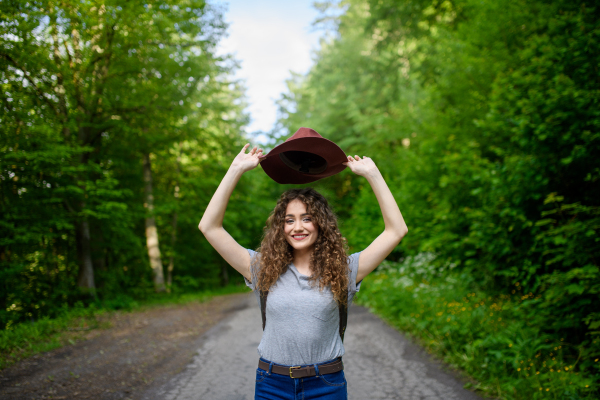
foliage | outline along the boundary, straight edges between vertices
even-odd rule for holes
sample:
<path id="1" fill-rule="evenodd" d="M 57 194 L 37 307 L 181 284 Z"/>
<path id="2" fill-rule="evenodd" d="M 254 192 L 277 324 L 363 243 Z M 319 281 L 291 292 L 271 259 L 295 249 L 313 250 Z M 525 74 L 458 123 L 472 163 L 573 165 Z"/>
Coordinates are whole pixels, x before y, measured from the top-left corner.
<path id="1" fill-rule="evenodd" d="M 511 293 L 491 296 L 476 288 L 471 275 L 465 272 L 441 271 L 432 265 L 430 255 L 421 254 L 408 258 L 402 263 L 388 263 L 364 281 L 358 299 L 360 303 L 371 307 L 396 327 L 417 337 L 419 342 L 444 358 L 445 361 L 466 372 L 479 382 L 467 385 L 488 395 L 506 399 L 596 399 L 599 391 L 600 363 L 596 355 L 595 361 L 585 362 L 586 356 L 590 352 L 591 344 L 573 343 L 567 337 L 559 338 L 540 331 L 539 327 L 547 321 L 547 316 L 531 313 L 531 304 L 541 299 L 530 293 L 526 293 L 522 285 L 516 284 Z"/>
<path id="2" fill-rule="evenodd" d="M 242 84 L 231 80 L 230 73 L 235 64 L 231 58 L 215 56 L 217 44 L 226 28 L 219 8 L 200 0 L 145 2 L 87 1 L 3 2 L 0 8 L 0 70 L 2 89 L 0 96 L 0 263 L 0 327 L 5 328 L 19 322 L 57 316 L 80 301 L 88 305 L 96 299 L 80 289 L 86 259 L 92 263 L 96 297 L 101 300 L 118 299 L 122 294 L 142 301 L 153 292 L 144 234 L 144 222 L 147 212 L 143 202 L 142 157 L 150 152 L 154 173 L 155 212 L 166 266 L 173 255 L 174 290 L 181 290 L 183 281 L 203 282 L 187 290 L 209 289 L 224 283 L 215 252 L 203 241 L 196 227 L 208 198 L 225 172 L 233 153 L 242 147 L 241 127 L 246 123 Z M 231 217 L 258 235 L 261 223 L 233 211 Z M 240 192 L 250 197 L 254 190 L 247 179 L 240 183 Z M 255 207 L 243 206 L 253 214 Z M 246 235 L 250 247 L 253 235 Z"/>
<path id="3" fill-rule="evenodd" d="M 597 377 L 594 360 L 600 355 L 599 319 L 600 243 L 598 216 L 600 209 L 599 162 L 600 150 L 598 66 L 600 62 L 600 34 L 598 5 L 580 1 L 414 0 L 403 2 L 372 0 L 345 0 L 329 6 L 341 10 L 321 47 L 310 73 L 288 80 L 288 91 L 280 100 L 282 137 L 300 126 L 310 126 L 340 145 L 348 153 L 373 157 L 399 203 L 410 232 L 389 259 L 397 259 L 426 252 L 436 255 L 431 266 L 454 271 L 451 276 L 465 283 L 464 292 L 487 298 L 511 298 L 516 286 L 532 297 L 518 307 L 518 315 L 531 321 L 532 326 L 519 328 L 525 342 L 541 336 L 557 343 L 562 338 L 579 350 L 581 373 Z M 380 211 L 371 190 L 360 179 L 345 173 L 328 180 L 339 215 L 353 222 L 342 230 L 356 251 L 365 248 L 381 230 Z M 387 303 L 379 308 L 394 310 L 392 287 L 385 286 Z M 497 334 L 475 330 L 480 340 Z M 513 372 L 497 370 L 499 380 Z M 416 291 L 414 302 L 428 302 Z"/>
<path id="4" fill-rule="evenodd" d="M 308 75 L 294 75 L 279 103 L 281 115 L 277 141 L 302 126 L 311 126 L 349 153 L 373 157 L 403 210 L 410 232 L 389 259 L 433 253 L 428 265 L 447 274 L 401 291 L 383 282 L 374 306 L 407 330 L 422 325 L 435 336 L 440 351 L 484 382 L 486 390 L 508 398 L 522 391 L 545 389 L 563 397 L 591 396 L 598 386 L 587 381 L 598 377 L 597 359 L 600 354 L 600 231 L 600 117 L 598 75 L 600 60 L 600 7 L 581 1 L 444 0 L 346 0 L 318 3 L 327 32 Z M 153 288 L 144 235 L 144 220 L 150 215 L 144 204 L 142 157 L 150 153 L 154 184 L 154 210 L 164 265 L 174 265 L 172 293 L 211 289 L 228 281 L 230 269 L 196 230 L 198 221 L 234 155 L 245 143 L 240 131 L 246 122 L 242 84 L 229 79 L 234 60 L 215 56 L 215 47 L 226 28 L 219 8 L 198 0 L 162 0 L 154 3 L 81 1 L 1 2 L 0 7 L 0 103 L 0 327 L 10 330 L 16 324 L 59 315 L 75 305 L 105 302 L 116 308 L 152 297 Z M 361 178 L 345 172 L 312 185 L 330 198 L 352 250 L 363 250 L 383 229 L 377 200 Z M 224 226 L 244 247 L 257 247 L 265 219 L 282 190 L 258 170 L 242 178 L 229 204 Z M 574 385 L 559 380 L 545 387 L 549 374 L 536 360 L 546 358 L 548 342 L 563 346 L 555 362 L 564 362 Z M 524 378 L 514 362 L 527 352 L 539 375 Z M 448 305 L 468 301 L 480 305 L 471 313 L 452 313 Z M 92 264 L 95 291 L 77 289 L 84 286 L 88 264 Z M 503 323 L 482 326 L 487 312 L 502 313 Z M 425 320 L 410 320 L 410 306 L 430 312 Z M 471 339 L 451 346 L 459 332 Z M 475 361 L 458 362 L 457 353 Z M 499 339 L 512 341 L 506 349 Z"/>

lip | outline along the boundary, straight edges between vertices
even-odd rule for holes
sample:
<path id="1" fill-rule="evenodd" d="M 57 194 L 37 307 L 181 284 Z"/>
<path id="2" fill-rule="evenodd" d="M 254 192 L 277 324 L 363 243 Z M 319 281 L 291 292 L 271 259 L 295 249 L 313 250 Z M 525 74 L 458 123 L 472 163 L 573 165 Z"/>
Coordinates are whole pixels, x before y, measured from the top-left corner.
<path id="1" fill-rule="evenodd" d="M 303 234 L 301 235 L 289 235 L 296 241 L 301 241 L 305 239 L 310 235 L 306 234 Z M 301 237 L 296 237 L 296 236 L 300 236 Z"/>

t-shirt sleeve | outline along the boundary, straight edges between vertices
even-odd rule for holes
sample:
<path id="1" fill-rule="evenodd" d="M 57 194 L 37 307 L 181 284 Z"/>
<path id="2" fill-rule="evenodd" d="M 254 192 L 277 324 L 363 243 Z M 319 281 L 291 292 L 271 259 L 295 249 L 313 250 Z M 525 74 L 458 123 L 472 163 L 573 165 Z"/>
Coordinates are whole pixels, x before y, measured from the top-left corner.
<path id="1" fill-rule="evenodd" d="M 254 291 L 256 288 L 255 284 L 258 273 L 258 270 L 260 265 L 259 258 L 261 254 L 251 249 L 247 249 L 248 252 L 251 258 L 250 272 L 251 272 L 252 281 L 251 281 L 244 277 L 246 285 Z"/>
<path id="2" fill-rule="evenodd" d="M 349 294 L 353 294 L 359 291 L 362 282 L 356 282 L 358 270 L 360 251 L 349 256 L 348 260 L 349 260 L 350 277 L 348 291 L 349 289 Z"/>

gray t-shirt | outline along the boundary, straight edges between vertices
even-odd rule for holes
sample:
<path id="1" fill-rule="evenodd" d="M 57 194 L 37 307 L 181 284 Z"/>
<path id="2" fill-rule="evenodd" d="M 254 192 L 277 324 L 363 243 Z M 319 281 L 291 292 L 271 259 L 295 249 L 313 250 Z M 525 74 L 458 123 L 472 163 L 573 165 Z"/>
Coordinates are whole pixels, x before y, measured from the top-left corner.
<path id="1" fill-rule="evenodd" d="M 339 310 L 329 287 L 320 292 L 318 286 L 310 287 L 309 277 L 300 273 L 292 263 L 279 278 L 268 294 L 266 312 L 266 325 L 258 350 L 260 357 L 278 364 L 287 365 L 301 365 L 318 363 L 334 359 L 343 355 L 345 351 L 339 333 Z M 361 282 L 356 283 L 358 268 L 359 252 L 349 256 L 349 267 L 350 271 L 348 291 L 348 305 L 349 307 L 355 294 L 359 291 Z M 252 261 L 252 276 L 256 277 L 260 254 L 248 248 Z M 254 291 L 260 306 L 260 296 L 253 283 L 246 279 L 246 284 Z"/>

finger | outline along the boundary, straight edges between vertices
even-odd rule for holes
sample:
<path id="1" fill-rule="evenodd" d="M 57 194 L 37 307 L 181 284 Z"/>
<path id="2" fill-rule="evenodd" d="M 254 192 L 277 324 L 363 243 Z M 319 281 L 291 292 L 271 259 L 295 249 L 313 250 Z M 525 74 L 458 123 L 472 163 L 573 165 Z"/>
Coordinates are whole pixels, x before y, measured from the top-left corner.
<path id="1" fill-rule="evenodd" d="M 255 145 L 250 152 L 250 153 L 248 154 L 253 155 L 256 153 L 257 148 Z"/>
<path id="2" fill-rule="evenodd" d="M 240 153 L 244 153 L 245 154 L 246 149 L 251 145 L 248 143 L 243 147 L 243 148 Z"/>
<path id="3" fill-rule="evenodd" d="M 342 165 L 347 166 L 348 165 L 347 161 L 346 163 L 342 163 Z"/>
<path id="4" fill-rule="evenodd" d="M 351 162 L 355 160 L 350 156 L 347 157 L 347 158 L 349 162 Z"/>
<path id="5" fill-rule="evenodd" d="M 355 155 L 355 159 L 358 161 L 360 161 L 360 157 L 357 155 Z"/>

